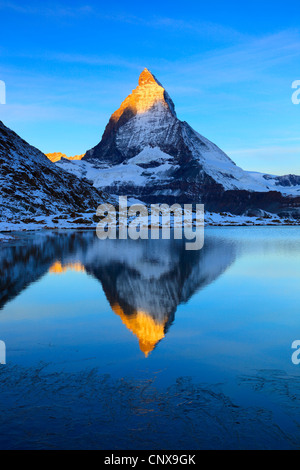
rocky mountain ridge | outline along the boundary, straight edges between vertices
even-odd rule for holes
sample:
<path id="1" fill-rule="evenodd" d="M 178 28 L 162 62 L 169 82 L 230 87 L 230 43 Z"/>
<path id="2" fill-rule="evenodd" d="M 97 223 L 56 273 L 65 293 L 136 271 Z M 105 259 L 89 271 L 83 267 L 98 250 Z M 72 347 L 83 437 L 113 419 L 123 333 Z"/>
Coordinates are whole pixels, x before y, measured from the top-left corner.
<path id="1" fill-rule="evenodd" d="M 26 222 L 35 221 L 38 216 L 42 219 L 53 216 L 58 217 L 62 214 L 71 221 L 76 214 L 88 212 L 96 213 L 97 206 L 108 198 L 95 188 L 87 181 L 76 177 L 65 171 L 58 168 L 40 151 L 26 142 L 14 132 L 8 128 L 0 121 L 0 199 L 1 223 L 8 221 L 20 222 L 22 220 Z"/>

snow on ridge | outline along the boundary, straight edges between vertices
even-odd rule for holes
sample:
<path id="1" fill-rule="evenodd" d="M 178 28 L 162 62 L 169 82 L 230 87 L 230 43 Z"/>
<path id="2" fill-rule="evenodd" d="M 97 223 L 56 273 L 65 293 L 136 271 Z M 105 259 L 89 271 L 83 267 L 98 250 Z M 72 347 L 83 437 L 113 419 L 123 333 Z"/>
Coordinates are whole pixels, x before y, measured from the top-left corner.
<path id="1" fill-rule="evenodd" d="M 171 158 L 170 155 L 169 155 L 164 152 L 158 147 L 154 147 L 146 146 L 139 154 L 129 160 L 128 163 L 137 164 L 142 163 L 161 162 L 162 162 Z"/>
<path id="2" fill-rule="evenodd" d="M 131 183 L 135 186 L 143 186 L 151 181 L 168 178 L 168 171 L 177 167 L 169 162 L 173 158 L 159 149 L 159 147 L 153 147 L 147 146 L 136 156 L 121 164 L 110 166 L 106 165 L 100 168 L 95 167 L 94 165 L 85 161 L 59 162 L 55 165 L 79 177 L 84 177 L 88 179 L 93 183 L 94 187 L 99 189 L 120 183 Z M 147 165 L 152 163 L 156 163 L 154 167 L 148 168 Z M 145 164 L 146 167 L 140 166 Z"/>
<path id="3" fill-rule="evenodd" d="M 147 146 L 139 153 L 130 159 L 125 163 L 117 165 L 103 165 L 101 168 L 83 160 L 68 162 L 61 161 L 55 164 L 59 167 L 80 178 L 87 178 L 96 188 L 101 189 L 118 182 L 127 183 L 131 182 L 138 187 L 149 183 L 149 176 L 155 179 L 167 177 L 168 170 L 177 168 L 174 164 L 169 163 L 173 157 L 165 153 L 158 147 L 153 147 Z M 277 191 L 286 196 L 300 196 L 300 185 L 287 187 L 282 185 L 276 180 L 277 176 L 243 170 L 232 162 L 224 159 L 222 151 L 212 144 L 216 148 L 215 152 L 208 150 L 201 150 L 201 155 L 197 158 L 201 159 L 205 171 L 224 187 L 227 191 L 234 189 L 261 192 Z M 154 168 L 146 170 L 138 165 L 140 164 L 150 164 L 154 162 L 158 165 Z M 265 176 L 271 177 L 267 180 Z"/>

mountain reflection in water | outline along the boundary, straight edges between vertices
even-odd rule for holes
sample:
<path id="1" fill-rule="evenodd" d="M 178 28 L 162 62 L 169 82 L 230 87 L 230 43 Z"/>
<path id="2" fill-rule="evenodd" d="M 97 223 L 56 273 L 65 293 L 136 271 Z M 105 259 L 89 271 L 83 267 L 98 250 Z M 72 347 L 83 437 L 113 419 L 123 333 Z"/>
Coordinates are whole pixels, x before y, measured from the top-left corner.
<path id="1" fill-rule="evenodd" d="M 0 449 L 140 449 L 300 449 L 300 387 L 299 368 L 292 363 L 292 342 L 299 338 L 300 229 L 296 227 L 236 227 L 206 229 L 204 249 L 199 252 L 188 252 L 180 241 L 99 241 L 93 232 L 49 232 L 15 234 L 16 240 L 0 246 L 0 338 L 6 345 L 7 364 L 0 367 Z"/>
<path id="2" fill-rule="evenodd" d="M 172 240 L 141 240 L 137 241 L 127 240 L 99 240 L 93 232 L 79 232 L 75 233 L 43 233 L 33 238 L 27 237 L 15 246 L 7 246 L 1 250 L 0 309 L 10 300 L 19 295 L 23 290 L 48 272 L 61 275 L 70 270 L 86 273 L 99 281 L 113 312 L 118 315 L 123 323 L 138 339 L 141 351 L 147 356 L 165 336 L 174 319 L 175 313 L 179 304 L 188 302 L 195 292 L 211 283 L 221 275 L 235 260 L 236 252 L 234 244 L 228 241 L 221 242 L 213 238 L 209 238 L 200 252 L 185 251 L 185 242 Z"/>

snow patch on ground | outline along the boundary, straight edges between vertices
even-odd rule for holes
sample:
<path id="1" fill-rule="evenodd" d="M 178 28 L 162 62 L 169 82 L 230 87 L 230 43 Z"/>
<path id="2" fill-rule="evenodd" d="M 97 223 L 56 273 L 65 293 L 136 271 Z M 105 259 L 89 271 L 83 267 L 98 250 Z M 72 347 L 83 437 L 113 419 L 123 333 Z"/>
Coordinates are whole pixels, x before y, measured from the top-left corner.
<path id="1" fill-rule="evenodd" d="M 104 188 L 110 186 L 116 186 L 126 184 L 131 184 L 138 187 L 143 186 L 162 179 L 167 181 L 169 171 L 177 169 L 177 166 L 171 163 L 172 157 L 162 151 L 157 147 L 146 147 L 136 156 L 121 164 L 112 166 L 105 165 L 98 167 L 93 166 L 92 164 L 84 161 L 75 161 L 69 162 L 62 160 L 55 165 L 80 178 L 85 178 L 92 182 L 95 188 Z"/>
<path id="2" fill-rule="evenodd" d="M 268 213 L 261 217 L 253 217 L 242 215 L 237 216 L 230 213 L 216 213 L 206 212 L 205 215 L 205 225 L 216 226 L 250 226 L 281 225 L 299 225 L 300 222 L 295 219 L 284 219 L 274 214 Z"/>
<path id="3" fill-rule="evenodd" d="M 12 220 L 0 221 L 0 242 L 9 241 L 12 237 L 3 234 L 6 232 L 21 231 L 32 231 L 48 229 L 50 230 L 63 229 L 63 230 L 70 229 L 76 230 L 79 229 L 87 229 L 96 230 L 99 219 L 96 215 L 96 213 L 78 213 L 70 215 L 65 213 L 54 216 L 52 215 L 47 217 L 39 216 L 23 220 Z M 216 213 L 206 212 L 204 219 L 205 226 L 262 226 L 271 225 L 275 226 L 288 225 L 300 225 L 300 220 L 292 219 L 283 219 L 276 215 L 266 213 L 260 217 L 252 217 L 243 215 L 239 216 L 228 213 Z M 150 226 L 151 222 L 151 218 L 144 218 L 140 217 L 139 220 L 142 225 L 146 226 Z M 141 201 L 132 198 L 128 200 L 128 206 L 141 203 Z M 171 218 L 171 227 L 173 227 L 173 218 Z M 118 210 L 118 202 L 114 205 Z M 185 215 L 189 218 L 189 213 Z"/>

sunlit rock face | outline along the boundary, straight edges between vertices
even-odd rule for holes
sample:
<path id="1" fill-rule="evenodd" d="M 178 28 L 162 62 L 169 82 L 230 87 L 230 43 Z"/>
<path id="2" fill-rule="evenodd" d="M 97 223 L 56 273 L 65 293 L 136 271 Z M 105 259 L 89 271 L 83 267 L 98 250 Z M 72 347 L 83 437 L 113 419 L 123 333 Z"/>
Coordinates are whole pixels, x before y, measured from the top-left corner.
<path id="1" fill-rule="evenodd" d="M 191 128 L 187 122 L 180 121 L 177 117 L 173 101 L 161 84 L 149 70 L 145 69 L 140 76 L 138 85 L 111 116 L 100 143 L 87 152 L 82 161 L 82 166 L 75 164 L 65 166 L 66 170 L 78 175 L 81 171 L 83 176 L 91 179 L 95 187 L 100 188 L 112 194 L 129 196 L 147 203 L 191 203 L 200 202 L 205 205 L 207 211 L 216 212 L 225 211 L 240 215 L 249 210 L 258 210 L 300 217 L 300 185 L 297 177 L 288 179 L 292 186 L 283 186 L 283 182 L 273 176 L 247 172 L 238 166 L 217 146 Z M 93 170 L 89 168 L 87 164 L 92 164 Z"/>
<path id="2" fill-rule="evenodd" d="M 60 161 L 63 158 L 67 160 L 73 161 L 80 160 L 85 156 L 85 154 L 79 155 L 77 155 L 69 157 L 65 154 L 58 152 L 53 152 L 55 153 L 51 153 L 45 154 L 46 156 L 51 162 L 56 163 Z"/>

